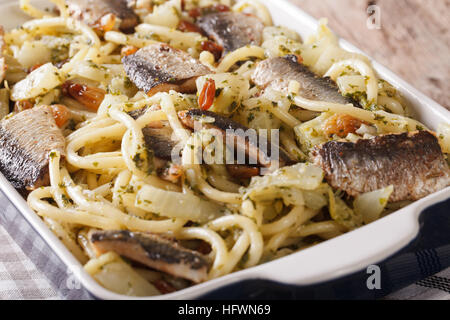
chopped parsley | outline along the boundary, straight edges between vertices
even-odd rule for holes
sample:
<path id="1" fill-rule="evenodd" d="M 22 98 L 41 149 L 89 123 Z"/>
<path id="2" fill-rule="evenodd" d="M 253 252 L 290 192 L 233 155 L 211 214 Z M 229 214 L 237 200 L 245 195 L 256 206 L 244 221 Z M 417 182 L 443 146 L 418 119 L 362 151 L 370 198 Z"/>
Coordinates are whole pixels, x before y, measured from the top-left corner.
<path id="1" fill-rule="evenodd" d="M 255 118 L 255 117 L 254 113 L 250 113 L 247 118 L 247 123 L 251 123 Z"/>
<path id="2" fill-rule="evenodd" d="M 215 97 L 218 98 L 220 96 L 224 89 L 222 88 L 217 88 L 215 92 Z"/>

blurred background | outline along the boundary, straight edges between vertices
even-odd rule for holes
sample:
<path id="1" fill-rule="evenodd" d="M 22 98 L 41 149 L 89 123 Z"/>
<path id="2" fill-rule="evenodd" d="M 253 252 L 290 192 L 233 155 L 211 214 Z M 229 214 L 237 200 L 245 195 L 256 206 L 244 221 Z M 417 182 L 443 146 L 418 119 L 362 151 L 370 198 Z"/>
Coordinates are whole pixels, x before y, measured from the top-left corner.
<path id="1" fill-rule="evenodd" d="M 450 0 L 288 0 L 316 18 L 327 17 L 329 21 L 329 26 L 341 37 L 351 42 L 379 62 L 389 68 L 415 87 L 450 110 Z M 368 29 L 367 24 L 368 19 L 374 19 L 379 13 L 380 29 Z M 367 12 L 369 7 L 380 11 L 378 12 Z"/>

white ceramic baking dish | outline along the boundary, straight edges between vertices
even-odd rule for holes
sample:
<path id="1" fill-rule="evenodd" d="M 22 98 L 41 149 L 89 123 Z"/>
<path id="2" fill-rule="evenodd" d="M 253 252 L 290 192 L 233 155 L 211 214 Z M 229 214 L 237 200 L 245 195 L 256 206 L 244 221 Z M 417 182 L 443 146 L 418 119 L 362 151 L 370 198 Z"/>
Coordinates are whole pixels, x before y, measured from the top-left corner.
<path id="1" fill-rule="evenodd" d="M 382 261 L 406 246 L 416 237 L 419 231 L 419 215 L 425 208 L 450 198 L 450 187 L 412 204 L 380 220 L 349 233 L 284 258 L 200 284 L 178 292 L 156 297 L 150 297 L 146 299 L 191 299 L 199 297 L 220 288 L 249 279 L 262 279 L 284 284 L 304 286 L 339 278 L 364 269 L 369 265 Z M 24 217 L 41 236 L 62 261 L 78 278 L 81 283 L 91 294 L 100 299 L 130 299 L 130 297 L 116 294 L 103 288 L 90 277 L 82 268 L 80 264 L 34 212 L 28 207 L 26 201 L 0 173 L 0 188 Z M 450 123 L 450 112 L 439 104 L 424 95 L 380 64 L 372 62 L 380 77 L 388 81 L 399 89 L 421 121 L 432 129 L 436 129 L 437 125 L 442 122 Z M 317 21 L 286 0 L 266 0 L 264 2 L 272 13 L 275 23 L 294 29 L 304 37 L 316 31 Z M 6 29 L 20 26 L 28 17 L 19 10 L 18 1 L 0 0 L 0 20 Z M 362 52 L 346 41 L 341 39 L 341 46 L 348 51 Z M 41 0 L 34 2 L 41 7 L 51 6 L 49 2 Z"/>

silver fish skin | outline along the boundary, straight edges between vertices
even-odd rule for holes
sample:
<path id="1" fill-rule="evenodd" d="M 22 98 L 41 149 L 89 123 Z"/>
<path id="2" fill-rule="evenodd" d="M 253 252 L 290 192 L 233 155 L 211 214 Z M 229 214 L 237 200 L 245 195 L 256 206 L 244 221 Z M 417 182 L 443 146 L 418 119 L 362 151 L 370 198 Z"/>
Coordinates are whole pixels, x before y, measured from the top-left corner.
<path id="1" fill-rule="evenodd" d="M 173 139 L 173 131 L 169 124 L 165 121 L 161 121 L 158 126 L 149 125 L 143 128 L 142 130 L 144 137 L 145 144 L 148 149 L 153 150 L 155 156 L 161 159 L 169 161 L 172 160 L 172 151 L 175 147 L 178 142 Z"/>
<path id="2" fill-rule="evenodd" d="M 49 184 L 49 155 L 52 150 L 59 151 L 63 157 L 65 154 L 65 139 L 61 131 L 56 124 L 50 107 L 46 106 L 42 106 L 23 111 L 7 119 L 7 117 L 0 122 L 0 170 L 16 189 L 23 190 L 27 189 L 30 190 Z"/>
<path id="3" fill-rule="evenodd" d="M 132 55 L 125 56 L 122 60 L 127 75 L 134 84 L 141 90 L 150 95 L 160 92 L 167 92 L 171 90 L 186 93 L 191 93 L 196 91 L 196 86 L 195 81 L 199 76 L 203 76 L 211 73 L 210 69 L 184 51 L 173 48 L 166 44 L 153 44 L 140 49 Z"/>
<path id="4" fill-rule="evenodd" d="M 142 129 L 142 132 L 144 136 L 145 147 L 153 159 L 152 168 L 156 170 L 156 172 L 162 179 L 174 183 L 178 183 L 179 177 L 176 173 L 178 172 L 178 168 L 173 162 L 172 152 L 179 142 L 176 138 L 172 129 L 167 121 L 155 121 L 157 122 L 152 122 Z M 150 108 L 146 107 L 144 108 L 135 110 L 128 113 L 133 119 L 137 119 L 143 115 Z M 177 170 L 173 171 L 175 167 Z"/>
<path id="5" fill-rule="evenodd" d="M 161 121 L 156 123 L 152 123 L 143 128 L 142 132 L 144 136 L 145 146 L 147 150 L 153 154 L 153 167 L 156 171 L 157 175 L 162 179 L 174 183 L 178 183 L 180 176 L 178 175 L 181 168 L 171 161 L 174 161 L 172 154 L 179 141 L 174 137 L 173 131 L 168 121 Z"/>
<path id="6" fill-rule="evenodd" d="M 198 19 L 197 24 L 209 37 L 224 48 L 224 55 L 237 49 L 250 45 L 261 45 L 264 25 L 258 18 L 241 13 L 235 12 L 220 12 L 206 15 Z"/>
<path id="7" fill-rule="evenodd" d="M 450 169 L 445 159 L 437 139 L 433 134 L 426 131 L 408 133 L 383 135 L 372 139 L 361 139 L 355 143 L 334 141 L 328 142 L 314 149 L 311 153 L 315 163 L 324 169 L 328 183 L 335 188 L 345 191 L 349 196 L 356 196 L 360 194 L 373 191 L 393 185 L 395 190 L 388 201 L 395 202 L 406 200 L 415 201 L 440 190 L 450 185 Z"/>
<path id="8" fill-rule="evenodd" d="M 294 55 L 287 56 L 268 59 L 259 63 L 252 77 L 253 82 L 261 88 L 271 88 L 278 91 L 287 92 L 289 82 L 294 80 L 300 83 L 300 90 L 299 95 L 309 100 L 330 102 L 335 103 L 346 104 L 350 103 L 357 104 L 353 99 L 342 96 L 335 82 L 327 77 L 323 78 L 318 76 L 311 71 L 304 65 L 298 62 L 298 58 Z"/>
<path id="9" fill-rule="evenodd" d="M 172 160 L 172 151 L 178 142 L 170 125 L 168 121 L 156 121 L 148 124 L 141 130 L 144 136 L 144 140 L 146 148 L 153 151 L 154 156 L 162 160 L 166 160 L 168 161 Z M 140 109 L 134 110 L 128 113 L 132 118 L 136 120 L 145 114 L 149 109 L 149 107 L 145 107 Z"/>
<path id="10" fill-rule="evenodd" d="M 122 230 L 118 231 L 113 230 L 111 231 L 94 231 L 90 233 L 89 238 L 97 254 L 101 254 L 109 251 L 113 251 L 120 255 L 159 271 L 167 273 L 173 276 L 193 281 L 199 283 L 207 280 L 207 276 L 209 265 L 209 261 L 200 253 L 184 248 L 177 243 L 159 235 L 126 231 Z"/>
<path id="11" fill-rule="evenodd" d="M 91 26 L 97 24 L 104 15 L 111 13 L 121 19 L 120 29 L 124 31 L 131 31 L 139 22 L 139 18 L 135 12 L 130 8 L 128 7 L 127 0 L 67 0 L 66 2 L 68 6 L 69 14 L 74 18 L 82 21 Z"/>

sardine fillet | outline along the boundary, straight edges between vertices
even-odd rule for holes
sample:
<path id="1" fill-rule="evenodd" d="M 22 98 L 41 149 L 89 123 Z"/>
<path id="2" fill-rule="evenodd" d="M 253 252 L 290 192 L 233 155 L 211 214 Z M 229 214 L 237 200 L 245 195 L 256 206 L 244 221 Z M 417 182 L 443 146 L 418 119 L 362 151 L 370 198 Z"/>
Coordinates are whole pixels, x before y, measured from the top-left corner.
<path id="1" fill-rule="evenodd" d="M 178 141 L 172 140 L 173 131 L 168 124 L 159 128 L 153 128 L 149 126 L 143 128 L 142 131 L 144 136 L 144 140 L 147 148 L 153 151 L 155 156 L 163 160 L 172 161 L 172 151 Z"/>
<path id="2" fill-rule="evenodd" d="M 75 18 L 82 21 L 91 26 L 96 25 L 104 15 L 111 13 L 121 19 L 120 29 L 127 31 L 135 27 L 139 22 L 139 18 L 133 10 L 127 6 L 127 0 L 67 0 L 67 3 L 70 15 Z"/>
<path id="3" fill-rule="evenodd" d="M 127 75 L 134 84 L 141 90 L 147 93 L 154 93 L 160 91 L 168 91 L 171 89 L 183 92 L 196 92 L 195 78 L 211 73 L 208 67 L 205 66 L 185 52 L 173 48 L 165 44 L 153 44 L 139 50 L 134 54 L 124 57 L 122 61 Z"/>
<path id="4" fill-rule="evenodd" d="M 201 254 L 182 247 L 176 243 L 160 236 L 152 234 L 147 234 L 124 231 L 98 231 L 91 234 L 90 239 L 96 251 L 101 254 L 109 251 L 113 251 L 121 255 L 155 269 L 165 272 L 174 276 L 190 280 L 197 283 L 207 280 L 207 270 L 209 266 L 208 262 Z"/>
<path id="5" fill-rule="evenodd" d="M 16 189 L 31 189 L 48 184 L 49 180 L 48 176 L 49 154 L 52 150 L 59 151 L 63 157 L 65 153 L 65 140 L 60 129 L 56 125 L 50 107 L 47 106 L 43 107 L 39 107 L 23 111 L 10 118 L 6 118 L 0 122 L 0 170 Z"/>
<path id="6" fill-rule="evenodd" d="M 197 23 L 209 37 L 214 40 L 225 49 L 224 54 L 231 52 L 247 45 L 260 45 L 262 41 L 262 36 L 264 25 L 258 18 L 241 13 L 235 12 L 221 12 L 207 15 L 199 19 Z"/>
<path id="7" fill-rule="evenodd" d="M 307 99 L 317 101 L 322 101 L 345 104 L 352 103 L 357 104 L 352 99 L 342 96 L 335 82 L 329 78 L 323 78 L 316 75 L 312 72 L 304 65 L 298 62 L 297 57 L 292 54 L 287 56 L 268 59 L 259 63 L 252 77 L 254 83 L 263 88 L 269 87 L 275 90 L 280 91 L 287 92 L 289 82 L 295 80 L 300 84 L 300 88 L 299 95 Z"/>
<path id="8" fill-rule="evenodd" d="M 360 194 L 373 191 L 393 185 L 395 190 L 388 201 L 393 202 L 408 200 L 414 201 L 445 188 L 450 185 L 450 169 L 445 160 L 437 139 L 434 135 L 426 131 L 419 132 L 383 135 L 372 139 L 362 139 L 354 143 L 333 141 L 316 148 L 312 153 L 315 163 L 324 169 L 327 181 L 335 188 L 343 190 L 352 197 Z"/>

